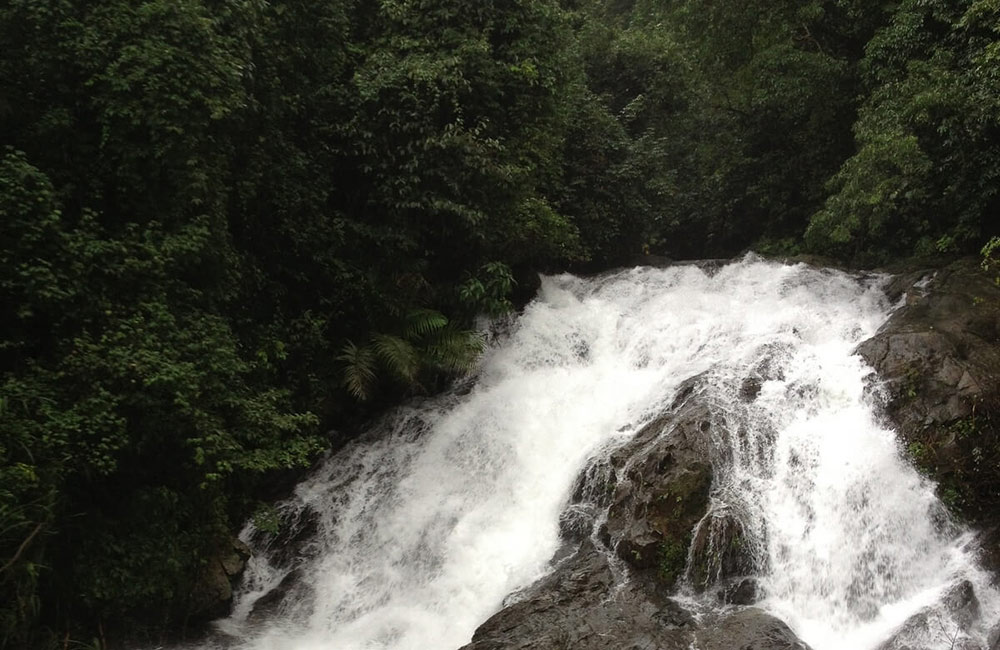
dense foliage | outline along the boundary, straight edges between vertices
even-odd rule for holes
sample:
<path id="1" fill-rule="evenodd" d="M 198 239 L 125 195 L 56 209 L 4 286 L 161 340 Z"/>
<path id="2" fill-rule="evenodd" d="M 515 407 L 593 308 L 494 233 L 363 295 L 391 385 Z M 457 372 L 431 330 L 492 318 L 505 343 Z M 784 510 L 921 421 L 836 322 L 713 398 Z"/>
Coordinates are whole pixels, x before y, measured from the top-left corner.
<path id="1" fill-rule="evenodd" d="M 649 252 L 679 257 L 730 255 L 753 245 L 771 252 L 813 251 L 864 264 L 927 251 L 971 252 L 996 235 L 1000 180 L 1000 5 L 994 0 L 910 0 L 876 4 L 853 0 L 760 0 L 728 6 L 706 0 L 489 0 L 328 0 L 2 0 L 0 9 L 0 440 L 0 647 L 37 647 L 111 638 L 125 629 L 161 630 L 184 621 L 202 568 L 265 497 L 276 474 L 307 466 L 330 441 L 322 432 L 344 426 L 406 391 L 433 391 L 444 376 L 467 368 L 479 346 L 469 329 L 477 313 L 502 314 L 536 270 L 607 267 Z"/>

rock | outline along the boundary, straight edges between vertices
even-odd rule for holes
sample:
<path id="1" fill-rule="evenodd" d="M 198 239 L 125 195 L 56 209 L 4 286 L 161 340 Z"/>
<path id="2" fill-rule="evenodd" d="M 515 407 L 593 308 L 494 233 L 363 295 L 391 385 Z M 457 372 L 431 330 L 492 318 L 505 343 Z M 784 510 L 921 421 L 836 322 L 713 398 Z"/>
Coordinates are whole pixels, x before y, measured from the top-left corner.
<path id="1" fill-rule="evenodd" d="M 638 266 L 657 268 L 667 268 L 679 263 L 667 256 L 646 253 L 632 256 L 626 261 L 625 267 Z"/>
<path id="2" fill-rule="evenodd" d="M 997 621 L 991 630 L 988 636 L 987 649 L 990 650 L 1000 650 L 1000 621 Z"/>
<path id="3" fill-rule="evenodd" d="M 576 650 L 605 650 L 610 647 L 625 649 L 657 648 L 661 650 L 687 650 L 692 642 L 695 618 L 676 602 L 658 595 L 637 582 L 629 582 L 616 589 L 618 578 L 601 552 L 587 541 L 574 557 L 563 563 L 551 574 L 523 592 L 518 600 L 488 619 L 476 632 L 472 641 L 460 650 L 551 650 L 557 648 L 572 648 Z"/>
<path id="4" fill-rule="evenodd" d="M 712 477 L 712 430 L 721 424 L 697 395 L 697 377 L 683 385 L 672 405 L 609 458 L 587 467 L 560 522 L 569 551 L 561 550 L 553 572 L 520 593 L 476 631 L 471 643 L 460 650 L 608 650 L 691 650 L 809 650 L 783 623 L 759 610 L 730 607 L 750 603 L 759 596 L 756 579 L 740 575 L 749 569 L 741 553 L 721 553 L 711 572 L 719 582 L 718 599 L 730 606 L 722 613 L 694 615 L 669 593 L 684 570 L 693 529 L 698 522 L 711 522 L 713 517 L 707 515 Z M 736 548 L 744 530 L 728 510 L 721 509 L 713 516 L 718 526 L 704 523 L 705 539 L 695 535 L 695 555 L 716 550 L 710 539 Z M 597 510 L 608 505 L 609 513 L 597 542 L 590 534 Z M 616 557 L 624 559 L 630 569 L 626 577 Z"/>
<path id="5" fill-rule="evenodd" d="M 203 571 L 191 593 L 188 603 L 190 617 L 195 620 L 209 620 L 227 615 L 232 601 L 232 584 L 218 560 L 210 562 Z"/>
<path id="6" fill-rule="evenodd" d="M 288 595 L 301 581 L 302 574 L 300 569 L 296 568 L 286 574 L 279 584 L 255 601 L 247 617 L 249 621 L 261 620 L 273 615 L 277 612 Z"/>
<path id="7" fill-rule="evenodd" d="M 560 533 L 563 538 L 571 541 L 580 542 L 590 535 L 597 515 L 596 510 L 586 504 L 578 503 L 568 507 L 561 513 L 559 521 Z"/>
<path id="8" fill-rule="evenodd" d="M 962 260 L 935 272 L 907 273 L 896 278 L 889 290 L 906 296 L 903 304 L 876 335 L 859 345 L 857 351 L 877 372 L 888 390 L 886 412 L 918 467 L 938 483 L 943 500 L 959 515 L 981 526 L 1000 525 L 1000 489 L 996 488 L 1000 474 L 1000 381 L 1000 287 L 971 260 Z"/>
<path id="9" fill-rule="evenodd" d="M 237 538 L 233 538 L 231 542 L 231 548 L 229 553 L 223 555 L 220 559 L 223 569 L 227 576 L 233 579 L 238 578 L 246 566 L 246 561 L 251 557 L 251 549 L 243 542 Z"/>
<path id="10" fill-rule="evenodd" d="M 981 533 L 978 539 L 979 549 L 979 559 L 981 564 L 994 570 L 994 583 L 1000 586 L 1000 566 L 1000 524 L 996 524 Z"/>
<path id="11" fill-rule="evenodd" d="M 702 590 L 722 580 L 752 574 L 756 568 L 748 549 L 749 543 L 745 529 L 737 516 L 728 507 L 721 507 L 710 512 L 699 522 L 693 536 L 687 573 L 688 581 L 697 589 Z"/>
<path id="12" fill-rule="evenodd" d="M 254 531 L 251 541 L 255 547 L 265 551 L 271 564 L 281 567 L 289 567 L 295 565 L 304 557 L 312 556 L 317 551 L 314 542 L 320 531 L 320 514 L 310 505 L 301 503 L 300 507 L 284 509 L 278 513 L 279 521 L 276 533 L 263 530 Z"/>
<path id="13" fill-rule="evenodd" d="M 974 640 L 969 638 L 962 638 L 960 639 L 956 639 L 953 646 L 954 650 L 984 650 L 984 648 L 981 644 Z"/>
<path id="14" fill-rule="evenodd" d="M 537 269 L 524 265 L 517 265 L 512 271 L 514 282 L 511 298 L 512 303 L 518 311 L 522 310 L 536 295 L 541 285 L 541 279 Z"/>
<path id="15" fill-rule="evenodd" d="M 704 621 L 703 626 L 696 634 L 696 642 L 694 646 L 701 650 L 809 650 L 809 646 L 805 644 L 780 620 L 756 608 L 748 608 L 716 618 Z"/>
<path id="16" fill-rule="evenodd" d="M 762 381 L 756 377 L 748 377 L 743 380 L 738 394 L 741 400 L 746 402 L 750 402 L 756 399 L 762 388 Z"/>
<path id="17" fill-rule="evenodd" d="M 949 590 L 941 601 L 945 610 L 950 613 L 955 622 L 964 630 L 971 628 L 973 624 L 979 620 L 981 614 L 980 605 L 971 582 L 965 580 Z"/>
<path id="18" fill-rule="evenodd" d="M 615 486 L 604 532 L 615 552 L 633 567 L 653 575 L 664 585 L 671 586 L 683 575 L 693 527 L 704 517 L 708 507 L 712 476 L 710 454 L 713 416 L 706 405 L 691 397 L 695 383 L 691 382 L 681 390 L 671 409 L 645 427 L 626 445 L 613 454 L 611 463 L 620 469 L 622 477 Z"/>
<path id="19" fill-rule="evenodd" d="M 683 385 L 671 406 L 607 459 L 587 467 L 560 522 L 566 542 L 552 573 L 521 592 L 477 630 L 471 642 L 461 650 L 551 650 L 570 647 L 574 650 L 690 650 L 808 650 L 783 623 L 757 609 L 734 610 L 728 606 L 726 613 L 694 616 L 685 605 L 669 596 L 675 583 L 683 574 L 694 526 L 706 518 L 712 477 L 712 435 L 719 423 L 706 404 L 698 400 L 698 377 Z M 728 605 L 743 605 L 757 599 L 757 580 L 741 575 L 748 568 L 741 555 L 723 553 L 713 575 L 722 576 L 717 597 Z M 735 548 L 743 530 L 724 508 L 716 514 L 718 537 Z M 608 506 L 608 517 L 596 542 L 590 534 L 597 510 Z M 624 559 L 630 569 L 626 577 L 616 557 Z M 706 536 L 702 550 L 713 549 Z"/>
<path id="20" fill-rule="evenodd" d="M 757 580 L 751 577 L 727 581 L 721 584 L 717 592 L 718 600 L 724 604 L 743 605 L 751 605 L 759 599 L 760 589 Z"/>
<path id="21" fill-rule="evenodd" d="M 952 636 L 953 648 L 965 648 L 969 650 L 982 650 L 981 645 L 963 635 L 973 629 L 981 616 L 979 602 L 971 582 L 966 580 L 956 584 L 945 593 L 936 605 L 925 608 L 908 619 L 899 627 L 889 639 L 878 646 L 877 650 L 923 650 L 921 640 L 946 635 Z M 944 614 L 950 617 L 948 623 L 943 623 L 937 615 Z"/>
<path id="22" fill-rule="evenodd" d="M 224 616 L 229 613 L 232 602 L 233 588 L 246 566 L 246 561 L 250 556 L 250 550 L 240 539 L 232 538 L 229 544 L 207 563 L 192 590 L 188 602 L 188 614 L 194 621 L 203 621 Z"/>

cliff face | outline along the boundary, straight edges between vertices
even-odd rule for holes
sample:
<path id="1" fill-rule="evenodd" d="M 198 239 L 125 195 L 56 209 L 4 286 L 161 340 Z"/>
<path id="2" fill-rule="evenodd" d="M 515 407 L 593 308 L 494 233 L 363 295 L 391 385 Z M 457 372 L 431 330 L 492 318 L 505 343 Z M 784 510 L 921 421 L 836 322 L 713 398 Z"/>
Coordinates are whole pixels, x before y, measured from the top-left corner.
<path id="1" fill-rule="evenodd" d="M 916 466 L 937 483 L 940 497 L 959 518 L 984 531 L 981 539 L 984 563 L 995 571 L 1000 570 L 1000 380 L 1000 286 L 972 260 L 964 260 L 938 270 L 919 271 L 898 276 L 889 287 L 890 295 L 904 303 L 876 335 L 860 345 L 857 350 L 877 372 L 887 392 L 886 415 Z"/>

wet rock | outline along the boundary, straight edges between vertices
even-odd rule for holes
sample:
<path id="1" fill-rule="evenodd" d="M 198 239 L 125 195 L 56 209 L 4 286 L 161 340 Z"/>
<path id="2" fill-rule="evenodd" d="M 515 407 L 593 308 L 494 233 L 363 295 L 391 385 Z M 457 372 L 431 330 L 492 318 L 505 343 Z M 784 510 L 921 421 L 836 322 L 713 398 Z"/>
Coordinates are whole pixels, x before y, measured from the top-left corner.
<path id="1" fill-rule="evenodd" d="M 723 507 L 711 512 L 698 523 L 691 543 L 687 573 L 688 581 L 697 589 L 704 589 L 722 580 L 752 574 L 756 568 L 748 548 L 749 542 L 743 525 L 737 516 L 729 508 Z"/>
<path id="2" fill-rule="evenodd" d="M 589 536 L 593 528 L 596 515 L 594 509 L 584 504 L 573 504 L 562 512 L 559 519 L 560 534 L 564 539 L 577 542 L 582 541 Z"/>
<path id="3" fill-rule="evenodd" d="M 250 556 L 250 549 L 239 539 L 234 538 L 208 562 L 198 578 L 188 598 L 188 613 L 192 621 L 203 621 L 227 615 L 232 604 L 233 588 L 240 577 Z"/>
<path id="4" fill-rule="evenodd" d="M 742 381 L 739 393 L 739 397 L 742 401 L 749 402 L 755 400 L 759 394 L 762 388 L 762 381 L 756 377 L 747 377 Z"/>
<path id="5" fill-rule="evenodd" d="M 576 555 L 562 564 L 550 575 L 523 592 L 517 601 L 494 615 L 477 630 L 472 641 L 460 650 L 550 650 L 562 648 L 577 650 L 605 650 L 610 647 L 626 649 L 655 648 L 662 650 L 689 650 L 696 620 L 684 607 L 645 588 L 637 581 L 616 587 L 619 581 L 604 555 L 587 542 Z"/>
<path id="6" fill-rule="evenodd" d="M 683 575 L 693 528 L 707 511 L 712 478 L 710 454 L 713 416 L 707 407 L 694 397 L 696 383 L 689 383 L 669 410 L 639 432 L 631 441 L 612 456 L 612 464 L 622 469 L 623 478 L 615 486 L 604 533 L 617 554 L 634 568 L 651 574 L 663 584 L 670 587 Z"/>
<path id="7" fill-rule="evenodd" d="M 970 259 L 939 270 L 897 276 L 894 284 L 904 303 L 876 335 L 856 348 L 884 381 L 887 391 L 886 414 L 895 426 L 916 465 L 938 483 L 941 497 L 952 510 L 977 525 L 989 527 L 1000 524 L 1000 489 L 998 484 L 1000 461 L 1000 287 Z M 992 568 L 1000 570 L 1000 548 L 984 548 L 986 559 L 994 558 Z"/>
<path id="8" fill-rule="evenodd" d="M 968 629 L 981 618 L 980 605 L 971 582 L 966 579 L 948 591 L 941 602 L 946 611 L 950 613 L 955 622 L 964 629 Z"/>
<path id="9" fill-rule="evenodd" d="M 753 402 L 759 395 L 765 382 L 775 380 L 783 380 L 784 376 L 780 364 L 775 363 L 775 358 L 780 356 L 787 351 L 779 344 L 768 344 L 765 348 L 768 353 L 761 362 L 752 369 L 749 375 L 742 380 L 737 396 L 742 402 Z"/>
<path id="10" fill-rule="evenodd" d="M 989 633 L 987 645 L 988 650 L 1000 650 L 1000 620 L 998 620 Z"/>
<path id="11" fill-rule="evenodd" d="M 297 563 L 301 558 L 315 553 L 313 544 L 320 529 L 320 514 L 308 504 L 298 508 L 289 508 L 278 513 L 279 521 L 276 533 L 262 530 L 255 531 L 252 542 L 257 549 L 265 549 L 270 554 L 269 561 L 276 566 L 287 567 Z"/>
<path id="12" fill-rule="evenodd" d="M 945 593 L 936 605 L 925 608 L 905 621 L 888 640 L 879 645 L 877 650 L 925 650 L 925 639 L 940 638 L 947 638 L 954 648 L 967 648 L 967 650 L 982 650 L 981 645 L 966 636 L 981 618 L 980 606 L 972 584 L 966 580 L 956 584 Z"/>
<path id="13" fill-rule="evenodd" d="M 760 596 L 760 590 L 757 579 L 750 577 L 726 581 L 720 584 L 717 592 L 718 600 L 722 603 L 736 605 L 750 605 L 756 602 Z"/>
<path id="14" fill-rule="evenodd" d="M 536 296 L 541 284 L 541 279 L 537 270 L 525 265 L 517 265 L 513 270 L 513 276 L 514 282 L 511 300 L 515 308 L 520 311 Z"/>
<path id="15" fill-rule="evenodd" d="M 757 582 L 750 577 L 728 578 L 748 568 L 739 554 L 722 553 L 713 574 L 726 577 L 718 587 L 718 598 L 730 607 L 729 613 L 695 617 L 684 605 L 670 597 L 672 587 L 684 571 L 693 530 L 709 509 L 713 428 L 721 425 L 706 404 L 698 399 L 698 378 L 684 384 L 673 404 L 604 462 L 589 467 L 574 491 L 572 502 L 562 517 L 563 536 L 578 549 L 561 558 L 552 573 L 525 590 L 479 628 L 465 650 L 600 650 L 613 649 L 704 650 L 807 650 L 783 623 L 758 610 L 732 611 L 731 605 L 748 603 L 757 598 Z M 743 530 L 725 510 L 719 510 L 720 539 L 736 548 Z M 608 504 L 608 517 L 596 543 L 588 533 L 594 510 Z M 624 559 L 629 569 L 625 575 L 617 558 Z M 713 548 L 706 540 L 702 550 Z"/>
<path id="16" fill-rule="evenodd" d="M 300 582 L 301 576 L 301 569 L 294 569 L 283 578 L 279 584 L 255 601 L 248 615 L 248 620 L 252 621 L 265 619 L 277 612 L 288 595 Z"/>
<path id="17" fill-rule="evenodd" d="M 810 650 L 808 646 L 797 637 L 788 626 L 778 619 L 756 608 L 748 608 L 714 619 L 705 620 L 703 626 L 697 633 L 695 646 L 700 650 Z"/>

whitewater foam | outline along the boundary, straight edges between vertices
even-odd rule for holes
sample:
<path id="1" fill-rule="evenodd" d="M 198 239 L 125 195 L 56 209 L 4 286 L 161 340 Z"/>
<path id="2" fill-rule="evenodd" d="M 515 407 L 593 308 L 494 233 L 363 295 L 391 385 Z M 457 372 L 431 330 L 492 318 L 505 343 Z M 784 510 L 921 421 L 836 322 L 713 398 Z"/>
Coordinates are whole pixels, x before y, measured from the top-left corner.
<path id="1" fill-rule="evenodd" d="M 477 626 L 501 607 L 505 596 L 544 576 L 560 543 L 558 522 L 578 475 L 596 454 L 606 454 L 664 408 L 684 379 L 706 372 L 714 401 L 734 426 L 726 463 L 718 463 L 714 500 L 739 505 L 755 538 L 766 608 L 784 619 L 816 650 L 871 649 L 958 580 L 974 580 L 984 608 L 996 614 L 996 600 L 976 568 L 961 531 L 947 524 L 930 485 L 904 461 L 893 434 L 878 421 L 877 384 L 853 349 L 885 322 L 891 310 L 880 289 L 883 279 L 767 262 L 752 256 L 709 273 L 694 266 L 634 269 L 589 280 L 565 275 L 543 278 L 541 290 L 505 339 L 485 353 L 471 389 L 395 410 L 366 435 L 326 461 L 279 509 L 284 519 L 316 533 L 292 553 L 249 524 L 242 537 L 255 546 L 255 555 L 231 617 L 219 624 L 226 637 L 218 646 L 286 650 L 419 650 L 458 647 L 468 642 Z M 295 569 L 295 580 L 278 608 L 252 616 L 256 603 Z M 737 396 L 744 379 L 761 374 L 759 394 L 749 403 Z M 928 639 L 930 649 L 948 647 Z"/>

